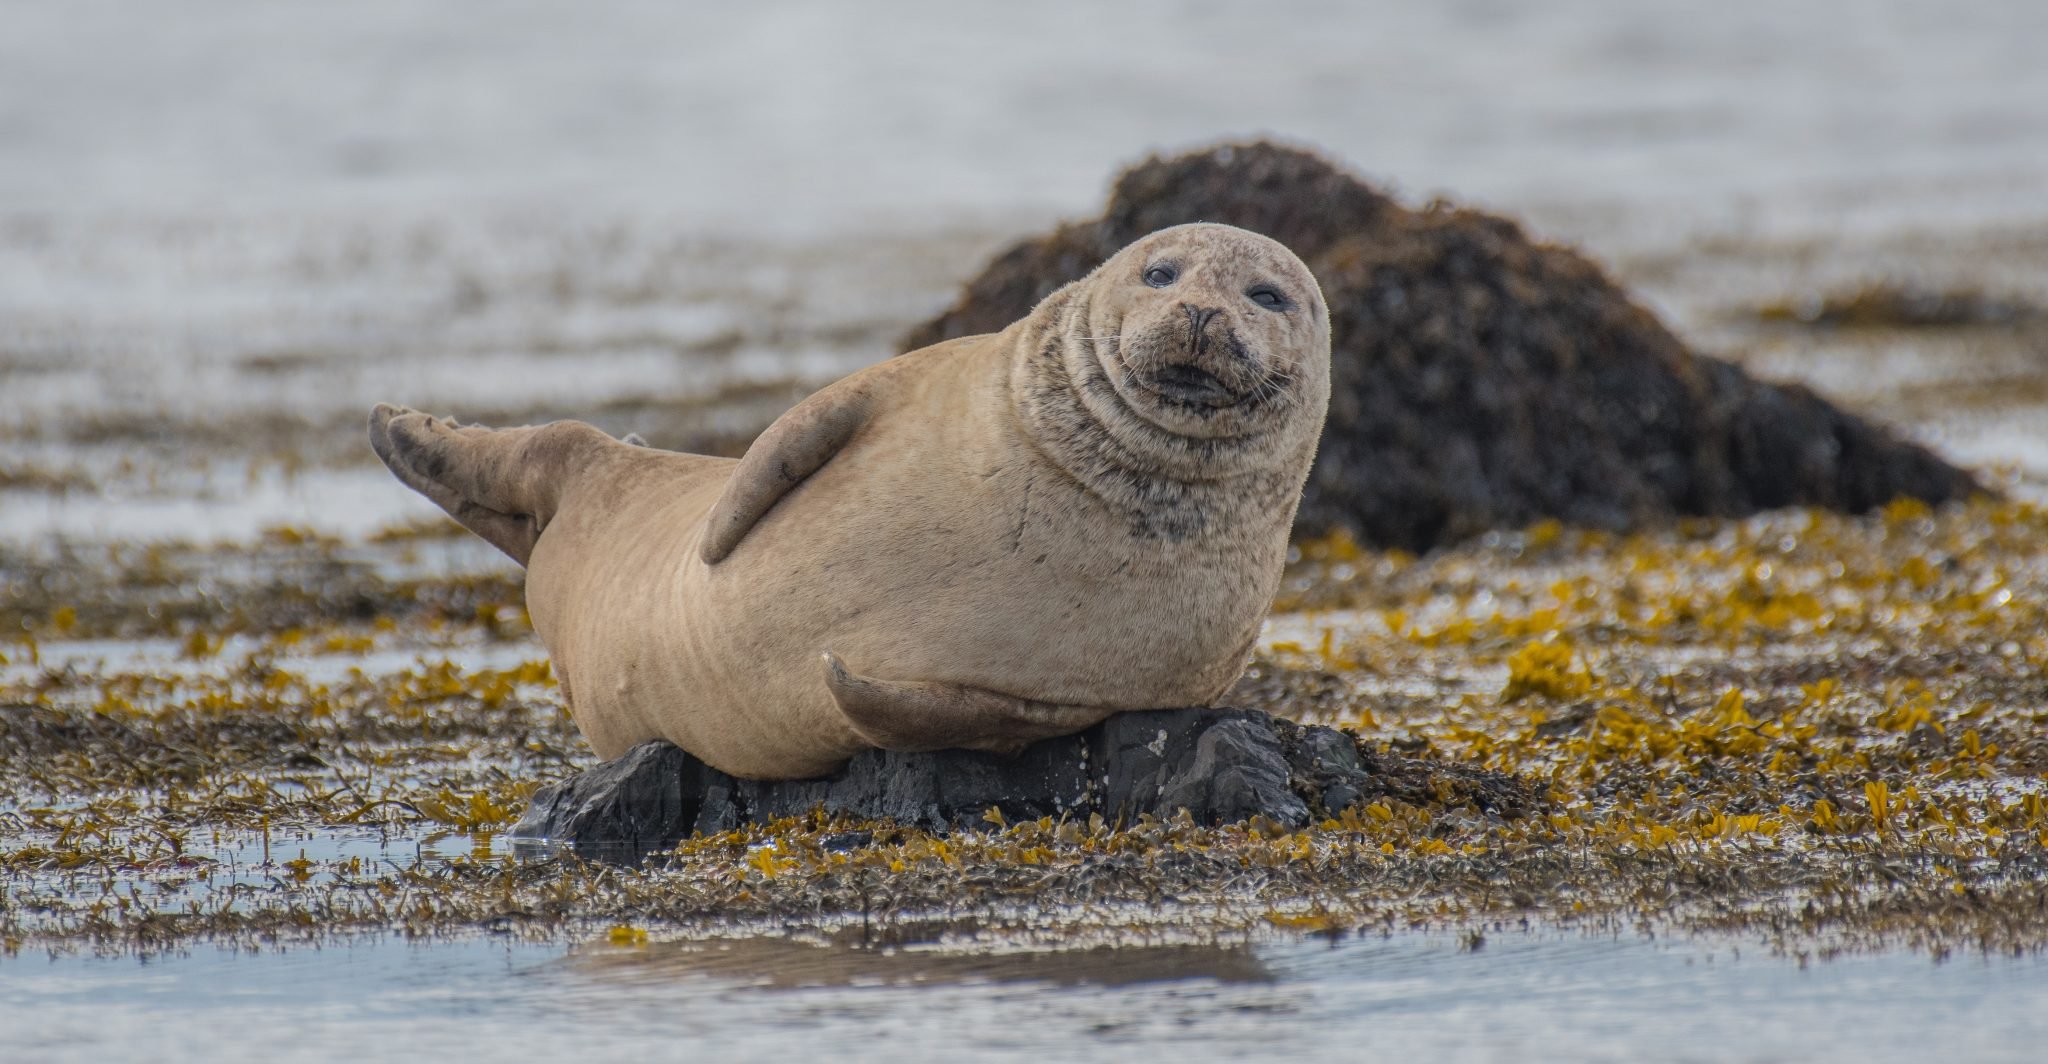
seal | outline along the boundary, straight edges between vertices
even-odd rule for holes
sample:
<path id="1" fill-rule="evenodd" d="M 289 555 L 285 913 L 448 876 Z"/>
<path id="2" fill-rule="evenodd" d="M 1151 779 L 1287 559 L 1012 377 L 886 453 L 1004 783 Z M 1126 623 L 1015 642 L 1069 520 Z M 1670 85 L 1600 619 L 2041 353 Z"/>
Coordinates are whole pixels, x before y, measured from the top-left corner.
<path id="1" fill-rule="evenodd" d="M 576 722 L 599 756 L 613 758 L 639 742 L 664 738 L 735 777 L 802 778 L 825 774 L 863 748 L 1016 750 L 1033 741 L 1082 730 L 1119 711 L 1212 704 L 1242 671 L 1282 575 L 1290 529 L 1329 403 L 1328 307 L 1309 269 L 1280 243 L 1234 227 L 1193 223 L 1142 237 L 999 333 L 954 340 L 888 359 L 818 391 L 775 421 L 738 460 L 662 451 L 614 439 L 578 421 L 493 431 L 382 404 L 370 416 L 372 446 L 397 477 L 528 568 L 527 603 Z"/>

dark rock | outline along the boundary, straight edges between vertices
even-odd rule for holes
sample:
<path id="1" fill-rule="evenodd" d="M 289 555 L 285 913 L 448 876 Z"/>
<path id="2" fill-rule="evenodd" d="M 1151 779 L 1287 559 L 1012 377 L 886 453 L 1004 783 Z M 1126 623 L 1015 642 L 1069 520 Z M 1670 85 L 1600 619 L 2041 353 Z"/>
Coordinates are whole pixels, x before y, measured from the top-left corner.
<path id="1" fill-rule="evenodd" d="M 648 743 L 564 781 L 539 789 L 513 835 L 521 835 L 530 824 L 546 825 L 543 837 L 574 842 L 578 851 L 591 855 L 620 853 L 636 855 L 670 845 L 691 831 L 700 795 L 685 796 L 685 778 L 699 776 L 703 764 L 669 743 Z"/>
<path id="2" fill-rule="evenodd" d="M 586 857 L 631 862 L 688 837 L 822 811 L 831 814 L 940 831 L 979 824 L 992 808 L 1009 820 L 1100 815 L 1115 823 L 1187 813 L 1200 824 L 1225 824 L 1261 817 L 1289 829 L 1385 796 L 1418 805 L 1461 804 L 1514 816 L 1532 800 L 1524 784 L 1501 774 L 1375 752 L 1341 729 L 1296 724 L 1244 709 L 1185 709 L 1118 714 L 1089 731 L 1036 744 L 1014 758 L 963 750 L 918 754 L 866 751 L 823 780 L 757 781 L 729 777 L 665 742 L 644 743 L 620 758 L 540 789 L 511 836 L 523 842 L 568 846 Z M 845 849 L 864 845 L 863 831 L 836 833 L 828 843 Z"/>
<path id="3" fill-rule="evenodd" d="M 1257 142 L 1144 162 L 1119 177 L 1103 216 L 1024 241 L 999 255 L 948 310 L 905 337 L 905 349 L 1001 328 L 1132 240 L 1158 228 L 1191 221 L 1223 222 L 1265 233 L 1293 248 L 1315 272 L 1330 303 L 1335 349 L 1330 417 L 1296 523 L 1298 536 L 1346 529 L 1370 544 L 1422 550 L 1484 531 L 1553 518 L 1580 525 L 1618 529 L 1676 515 L 1731 516 L 1793 504 L 1863 511 L 1905 495 L 1937 503 L 1981 491 L 1970 475 L 1878 426 L 1844 413 L 1802 386 L 1761 382 L 1731 364 L 1695 355 L 1587 258 L 1568 248 L 1533 241 L 1508 219 L 1441 204 L 1411 211 L 1312 153 Z"/>

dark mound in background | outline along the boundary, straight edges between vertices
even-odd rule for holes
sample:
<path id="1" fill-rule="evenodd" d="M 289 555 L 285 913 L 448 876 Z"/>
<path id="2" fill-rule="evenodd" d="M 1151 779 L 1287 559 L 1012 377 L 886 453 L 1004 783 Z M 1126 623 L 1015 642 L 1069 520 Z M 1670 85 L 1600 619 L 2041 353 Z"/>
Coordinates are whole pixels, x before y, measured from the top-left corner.
<path id="1" fill-rule="evenodd" d="M 949 309 L 905 338 L 906 350 L 958 336 L 997 331 L 1134 239 L 1159 228 L 1194 221 L 1225 222 L 1272 236 L 1295 250 L 1317 275 L 1331 306 L 1333 332 L 1333 392 L 1328 423 L 1296 524 L 1297 536 L 1347 529 L 1369 544 L 1422 550 L 1479 532 L 1551 518 L 1586 526 L 1622 528 L 1676 515 L 1731 516 L 1796 504 L 1862 511 L 1906 495 L 1936 504 L 1980 491 L 1971 476 L 1884 429 L 1839 410 L 1801 385 L 1762 383 L 1731 364 L 1695 355 L 1588 259 L 1568 248 L 1533 241 L 1508 219 L 1442 205 L 1412 212 L 1314 154 L 1260 142 L 1147 161 L 1120 176 L 1103 217 L 1021 242 L 996 258 Z"/>

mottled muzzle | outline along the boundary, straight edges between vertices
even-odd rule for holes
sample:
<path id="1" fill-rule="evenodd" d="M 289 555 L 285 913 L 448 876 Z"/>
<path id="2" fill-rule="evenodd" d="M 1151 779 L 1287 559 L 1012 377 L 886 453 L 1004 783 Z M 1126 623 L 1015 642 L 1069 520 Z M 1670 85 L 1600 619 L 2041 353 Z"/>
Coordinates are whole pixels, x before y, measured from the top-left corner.
<path id="1" fill-rule="evenodd" d="M 1098 371 L 1133 416 L 1177 436 L 1215 440 L 1272 432 L 1300 410 L 1320 410 L 1327 390 L 1328 324 L 1321 295 L 1312 275 L 1289 250 L 1269 239 L 1225 226 L 1196 224 L 1164 230 L 1134 243 L 1104 264 L 1090 279 L 1079 339 L 1097 366 L 1081 368 Z"/>
<path id="2" fill-rule="evenodd" d="M 1161 315 L 1134 337 L 1127 328 L 1118 351 L 1130 386 L 1150 393 L 1162 405 L 1178 405 L 1197 415 L 1250 403 L 1269 402 L 1286 395 L 1285 378 L 1270 372 L 1267 360 L 1247 342 L 1238 323 L 1223 308 L 1181 302 L 1178 314 Z"/>

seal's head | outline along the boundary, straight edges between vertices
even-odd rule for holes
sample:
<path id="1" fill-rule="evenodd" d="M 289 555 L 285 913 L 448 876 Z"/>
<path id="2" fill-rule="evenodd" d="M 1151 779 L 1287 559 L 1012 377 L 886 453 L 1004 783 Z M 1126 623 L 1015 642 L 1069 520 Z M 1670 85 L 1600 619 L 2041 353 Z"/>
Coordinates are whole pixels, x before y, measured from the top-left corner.
<path id="1" fill-rule="evenodd" d="M 1273 433 L 1307 417 L 1318 430 L 1328 393 L 1329 323 L 1323 296 L 1310 270 L 1286 247 L 1264 236 L 1225 225 L 1197 223 L 1160 230 L 1129 245 L 1076 285 L 1076 300 L 1065 331 L 1076 379 L 1100 378 L 1129 413 L 1175 436 L 1217 440 Z"/>

